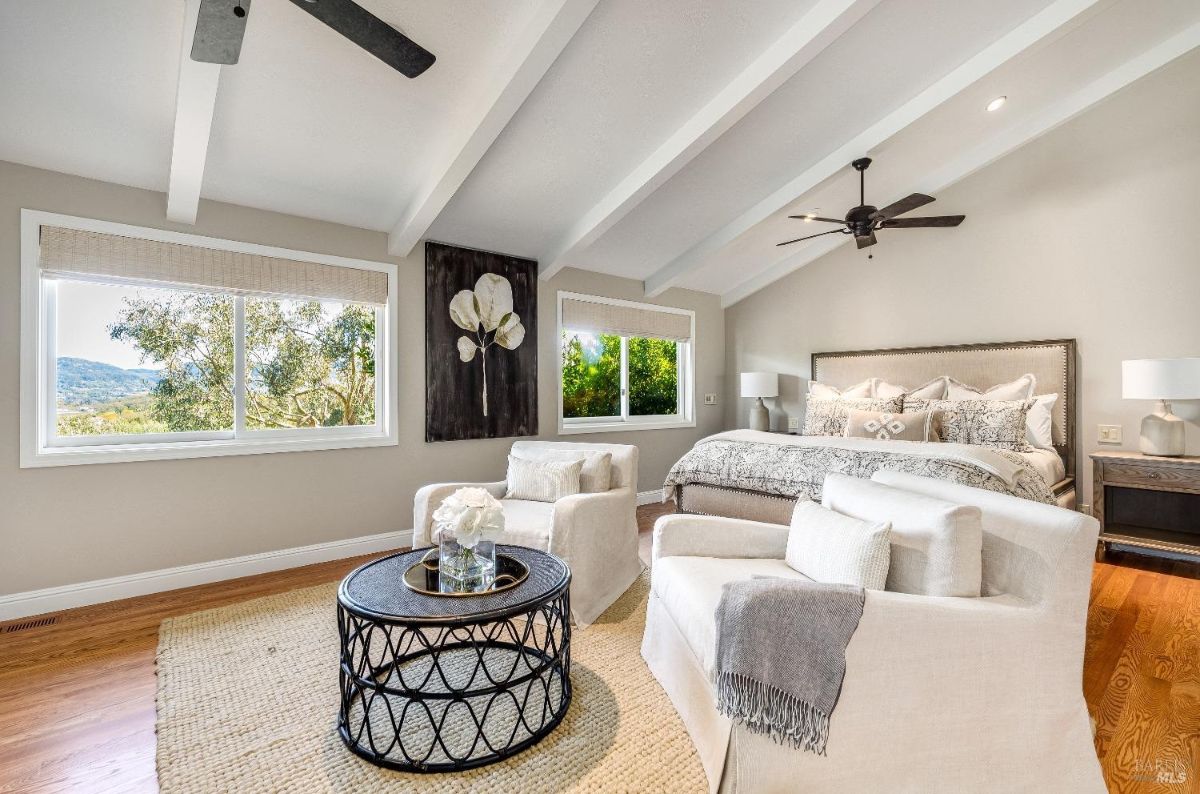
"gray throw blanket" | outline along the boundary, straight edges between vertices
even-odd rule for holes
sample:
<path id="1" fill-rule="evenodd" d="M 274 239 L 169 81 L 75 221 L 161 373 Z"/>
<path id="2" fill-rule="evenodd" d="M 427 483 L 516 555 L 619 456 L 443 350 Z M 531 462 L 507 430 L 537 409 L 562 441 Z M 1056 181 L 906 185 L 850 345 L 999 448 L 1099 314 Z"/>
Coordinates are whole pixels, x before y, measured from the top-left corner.
<path id="1" fill-rule="evenodd" d="M 767 734 L 778 743 L 824 755 L 831 714 L 838 701 L 845 672 L 845 650 L 862 616 L 865 594 L 861 587 L 776 578 L 758 578 L 726 583 L 716 613 L 717 647 L 715 678 L 718 711 L 744 724 L 751 732 Z"/>

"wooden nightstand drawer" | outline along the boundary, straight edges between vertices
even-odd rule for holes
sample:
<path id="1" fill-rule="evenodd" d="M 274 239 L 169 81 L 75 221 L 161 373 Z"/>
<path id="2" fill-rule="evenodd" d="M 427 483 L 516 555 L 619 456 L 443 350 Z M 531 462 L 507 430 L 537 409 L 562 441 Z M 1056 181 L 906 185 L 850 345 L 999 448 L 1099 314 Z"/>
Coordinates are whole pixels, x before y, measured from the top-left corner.
<path id="1" fill-rule="evenodd" d="M 1103 476 L 1105 483 L 1112 485 L 1143 486 L 1155 488 L 1184 489 L 1200 489 L 1200 480 L 1195 469 L 1136 463 L 1125 461 L 1105 461 L 1103 465 Z"/>

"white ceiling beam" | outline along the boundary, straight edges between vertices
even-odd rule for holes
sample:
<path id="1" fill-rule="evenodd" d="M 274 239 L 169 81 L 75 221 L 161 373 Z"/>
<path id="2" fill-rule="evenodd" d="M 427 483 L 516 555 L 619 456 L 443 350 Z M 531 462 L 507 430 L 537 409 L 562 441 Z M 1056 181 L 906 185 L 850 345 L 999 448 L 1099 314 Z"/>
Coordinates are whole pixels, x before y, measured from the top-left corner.
<path id="1" fill-rule="evenodd" d="M 219 64 L 195 62 L 190 57 L 201 0 L 186 0 L 176 101 L 176 109 L 166 213 L 168 220 L 193 225 L 196 220 L 221 68 Z"/>
<path id="2" fill-rule="evenodd" d="M 455 126 L 462 131 L 452 141 L 443 158 L 431 170 L 431 178 L 392 229 L 389 236 L 389 253 L 407 257 L 419 242 L 572 38 L 597 4 L 598 0 L 546 0 L 539 7 L 531 20 L 511 46 L 507 57 L 483 91 L 477 104 L 478 112 L 464 123 Z"/>
<path id="3" fill-rule="evenodd" d="M 672 134 L 647 158 L 625 176 L 614 188 L 576 222 L 557 244 L 540 258 L 540 274 L 543 279 L 550 278 L 569 263 L 572 256 L 585 249 L 797 72 L 875 6 L 881 0 L 820 0 L 808 12 Z"/>
<path id="4" fill-rule="evenodd" d="M 676 285 L 705 262 L 709 256 L 835 174 L 854 158 L 860 157 L 1016 56 L 1060 30 L 1094 6 L 1107 0 L 1057 0 L 1000 38 L 892 112 L 856 135 L 845 144 L 665 265 L 645 280 L 646 296 L 656 296 Z"/>
<path id="5" fill-rule="evenodd" d="M 967 178 L 1025 145 L 1075 118 L 1118 91 L 1200 46 L 1200 24 L 1196 24 L 1153 47 L 1037 114 L 1013 125 L 926 176 L 918 186 L 920 192 L 937 193 Z M 848 241 L 850 236 L 839 236 L 808 247 L 779 261 L 764 271 L 740 283 L 722 295 L 722 307 L 728 307 L 828 253 Z"/>

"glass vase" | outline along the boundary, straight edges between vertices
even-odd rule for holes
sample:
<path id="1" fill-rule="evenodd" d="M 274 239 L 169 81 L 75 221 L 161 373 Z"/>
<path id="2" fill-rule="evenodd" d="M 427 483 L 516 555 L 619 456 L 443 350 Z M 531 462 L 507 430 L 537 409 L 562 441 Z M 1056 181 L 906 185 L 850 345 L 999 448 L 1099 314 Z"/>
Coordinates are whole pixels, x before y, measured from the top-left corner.
<path id="1" fill-rule="evenodd" d="M 439 549 L 439 588 L 442 593 L 478 593 L 490 589 L 495 579 L 496 562 L 494 541 L 480 539 L 472 546 L 460 545 L 457 539 L 450 533 L 442 533 Z"/>

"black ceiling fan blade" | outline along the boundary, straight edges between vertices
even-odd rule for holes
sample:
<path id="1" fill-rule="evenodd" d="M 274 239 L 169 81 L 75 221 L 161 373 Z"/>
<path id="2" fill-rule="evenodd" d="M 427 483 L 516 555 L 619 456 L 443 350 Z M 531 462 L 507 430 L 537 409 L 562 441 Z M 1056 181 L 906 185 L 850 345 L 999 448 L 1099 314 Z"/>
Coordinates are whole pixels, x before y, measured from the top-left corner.
<path id="1" fill-rule="evenodd" d="M 250 0 L 201 0 L 190 56 L 194 61 L 228 65 L 232 65 L 238 62 L 251 4 Z"/>
<path id="2" fill-rule="evenodd" d="M 877 240 L 873 232 L 872 232 L 864 236 L 856 236 L 855 239 L 858 249 L 860 249 L 875 245 Z"/>
<path id="3" fill-rule="evenodd" d="M 398 71 L 410 78 L 415 78 L 428 69 L 436 59 L 434 55 L 351 0 L 291 0 L 294 4 Z"/>
<path id="4" fill-rule="evenodd" d="M 914 193 L 871 214 L 871 219 L 889 219 L 935 201 L 934 197 L 918 193 Z"/>
<path id="5" fill-rule="evenodd" d="M 965 215 L 953 215 L 951 216 L 936 216 L 890 219 L 883 221 L 882 228 L 909 228 L 932 227 L 953 227 L 959 225 L 965 219 Z"/>
<path id="6" fill-rule="evenodd" d="M 802 215 L 790 215 L 786 217 L 795 219 L 799 219 L 807 221 L 816 221 L 829 223 L 844 224 L 845 220 L 814 216 Z"/>
<path id="7" fill-rule="evenodd" d="M 809 239 L 830 234 L 840 234 L 847 233 L 842 230 L 832 230 L 799 238 L 776 244 L 777 247 L 787 245 Z"/>

